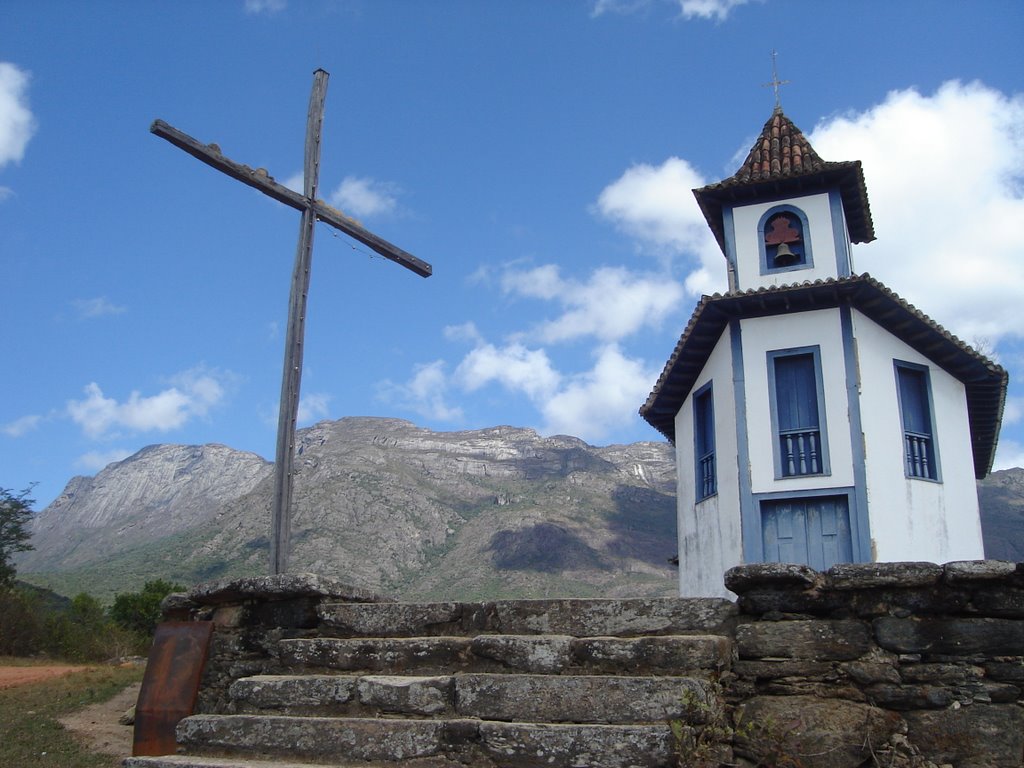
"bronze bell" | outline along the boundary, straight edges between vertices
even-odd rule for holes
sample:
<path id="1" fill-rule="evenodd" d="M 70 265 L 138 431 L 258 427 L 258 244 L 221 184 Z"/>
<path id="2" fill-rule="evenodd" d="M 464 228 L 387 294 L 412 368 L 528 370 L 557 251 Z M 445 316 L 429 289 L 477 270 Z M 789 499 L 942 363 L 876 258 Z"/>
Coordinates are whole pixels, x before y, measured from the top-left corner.
<path id="1" fill-rule="evenodd" d="M 775 264 L 779 266 L 788 266 L 797 263 L 799 259 L 798 255 L 792 252 L 787 243 L 780 243 L 777 249 L 774 259 Z"/>

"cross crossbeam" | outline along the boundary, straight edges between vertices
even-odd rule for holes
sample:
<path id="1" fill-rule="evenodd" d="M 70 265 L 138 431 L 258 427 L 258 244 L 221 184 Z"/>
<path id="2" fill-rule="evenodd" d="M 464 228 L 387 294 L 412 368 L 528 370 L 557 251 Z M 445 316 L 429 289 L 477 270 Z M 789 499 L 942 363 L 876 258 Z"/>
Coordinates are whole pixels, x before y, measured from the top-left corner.
<path id="1" fill-rule="evenodd" d="M 301 212 L 302 216 L 290 293 L 275 463 L 275 482 L 271 527 L 270 574 L 286 573 L 289 553 L 292 484 L 307 298 L 310 278 L 314 229 L 317 219 L 336 228 L 381 255 L 424 277 L 432 275 L 432 266 L 383 239 L 316 197 L 319 169 L 321 130 L 328 75 L 326 71 L 319 69 L 314 72 L 314 80 L 309 103 L 305 149 L 303 194 L 296 192 L 278 183 L 263 169 L 255 169 L 225 157 L 218 146 L 201 142 L 158 119 L 151 126 L 150 131 L 214 168 Z"/>

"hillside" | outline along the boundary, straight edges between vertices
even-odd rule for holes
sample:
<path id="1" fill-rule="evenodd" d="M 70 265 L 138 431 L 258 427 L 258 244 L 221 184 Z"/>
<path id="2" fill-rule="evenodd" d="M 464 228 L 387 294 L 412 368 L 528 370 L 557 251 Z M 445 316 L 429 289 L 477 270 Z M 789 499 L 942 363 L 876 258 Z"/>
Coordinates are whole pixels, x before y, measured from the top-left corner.
<path id="1" fill-rule="evenodd" d="M 316 425 L 299 433 L 292 533 L 291 569 L 332 573 L 349 582 L 398 597 L 426 599 L 559 595 L 652 595 L 673 593 L 675 574 L 667 559 L 675 554 L 673 450 L 665 443 L 647 443 L 596 448 L 570 436 L 543 438 L 532 430 L 506 427 L 474 431 L 436 433 L 397 419 L 350 418 Z M 272 478 L 270 465 L 257 457 L 220 446 L 153 446 L 100 472 L 95 478 L 75 478 L 57 501 L 38 515 L 33 532 L 37 549 L 19 559 L 19 577 L 70 595 L 85 589 L 105 598 L 159 576 L 185 583 L 223 577 L 266 571 Z"/>
<path id="2" fill-rule="evenodd" d="M 405 599 L 468 599 L 525 596 L 596 595 L 673 595 L 676 573 L 667 560 L 676 554 L 674 451 L 666 442 L 594 447 L 567 435 L 544 438 L 531 430 L 504 426 L 475 431 L 433 432 L 398 419 L 348 418 L 300 430 L 294 501 L 291 568 L 332 574 L 355 585 Z M 267 571 L 272 465 L 258 456 L 218 445 L 192 446 L 152 445 L 90 478 L 73 478 L 62 495 L 34 519 L 34 550 L 19 557 L 19 578 L 69 595 L 85 590 L 107 599 L 156 577 L 187 583 Z M 1024 561 L 1024 469 L 994 473 L 978 485 L 988 557 Z"/>

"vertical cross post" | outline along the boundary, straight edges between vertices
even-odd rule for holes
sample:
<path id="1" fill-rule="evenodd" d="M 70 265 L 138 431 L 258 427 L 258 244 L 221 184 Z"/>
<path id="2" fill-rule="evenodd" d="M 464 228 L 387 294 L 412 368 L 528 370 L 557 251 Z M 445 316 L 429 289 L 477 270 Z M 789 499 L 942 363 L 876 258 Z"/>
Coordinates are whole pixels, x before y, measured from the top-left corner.
<path id="1" fill-rule="evenodd" d="M 272 502 L 270 558 L 272 575 L 286 573 L 288 564 L 295 446 L 303 354 L 305 318 L 312 263 L 312 250 L 316 218 L 312 206 L 303 208 L 290 293 L 276 448 L 274 493 Z M 304 158 L 304 197 L 311 201 L 316 200 L 320 159 L 321 132 L 328 77 L 327 71 L 319 69 L 315 72 L 308 110 Z"/>
<path id="2" fill-rule="evenodd" d="M 360 224 L 316 197 L 319 172 L 321 132 L 328 76 L 326 71 L 318 69 L 315 73 L 308 111 L 305 149 L 303 194 L 296 192 L 278 183 L 263 169 L 255 169 L 225 157 L 216 144 L 204 144 L 159 119 L 153 122 L 150 131 L 216 169 L 301 212 L 302 216 L 291 285 L 275 461 L 275 479 L 270 538 L 270 572 L 275 575 L 286 572 L 288 567 L 295 446 L 303 354 L 307 296 L 310 280 L 313 240 L 315 224 L 320 221 L 346 234 L 386 258 L 423 277 L 432 275 L 431 265 L 365 229 Z"/>

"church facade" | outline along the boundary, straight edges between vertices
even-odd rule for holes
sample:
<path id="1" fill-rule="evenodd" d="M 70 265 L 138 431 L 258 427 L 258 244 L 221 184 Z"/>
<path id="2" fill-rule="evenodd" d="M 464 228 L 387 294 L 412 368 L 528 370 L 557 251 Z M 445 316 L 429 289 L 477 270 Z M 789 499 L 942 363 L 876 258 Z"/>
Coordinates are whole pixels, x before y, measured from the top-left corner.
<path id="1" fill-rule="evenodd" d="M 726 596 L 721 575 L 733 565 L 762 562 L 803 563 L 820 570 L 842 562 L 926 561 L 939 563 L 984 557 L 975 481 L 991 470 L 1007 386 L 1007 372 L 953 336 L 871 276 L 853 272 L 852 245 L 875 239 L 863 172 L 859 162 L 824 162 L 781 109 L 776 108 L 740 169 L 732 177 L 693 192 L 725 256 L 729 292 L 702 298 L 640 414 L 676 446 L 680 593 L 685 596 Z"/>

